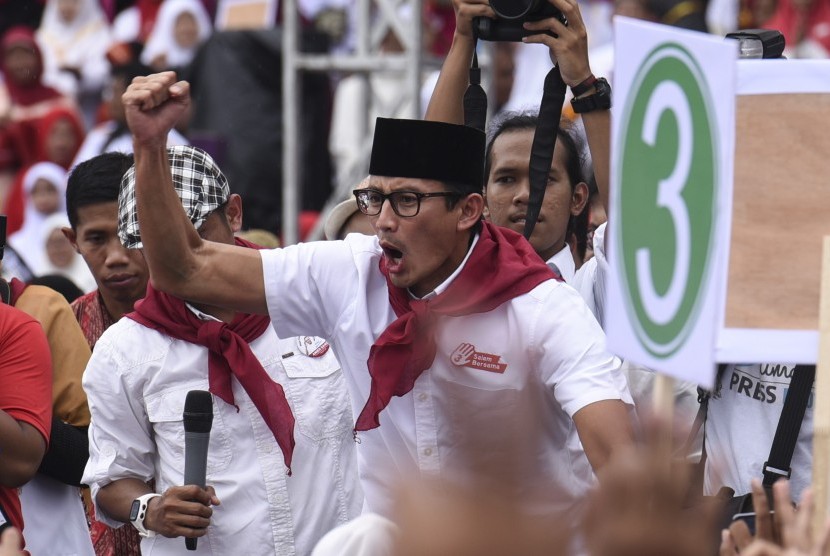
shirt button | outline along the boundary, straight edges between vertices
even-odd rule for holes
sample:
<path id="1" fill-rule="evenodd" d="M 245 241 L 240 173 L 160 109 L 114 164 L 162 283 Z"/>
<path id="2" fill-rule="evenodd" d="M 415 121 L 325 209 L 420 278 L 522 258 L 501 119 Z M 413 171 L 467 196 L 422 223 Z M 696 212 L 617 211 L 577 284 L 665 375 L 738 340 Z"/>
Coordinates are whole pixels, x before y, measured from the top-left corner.
<path id="1" fill-rule="evenodd" d="M 428 396 L 426 393 L 420 393 L 418 396 L 418 400 L 422 402 L 427 400 Z"/>
<path id="2" fill-rule="evenodd" d="M 432 448 L 427 448 L 423 450 L 423 454 L 426 456 L 431 456 L 433 452 Z"/>

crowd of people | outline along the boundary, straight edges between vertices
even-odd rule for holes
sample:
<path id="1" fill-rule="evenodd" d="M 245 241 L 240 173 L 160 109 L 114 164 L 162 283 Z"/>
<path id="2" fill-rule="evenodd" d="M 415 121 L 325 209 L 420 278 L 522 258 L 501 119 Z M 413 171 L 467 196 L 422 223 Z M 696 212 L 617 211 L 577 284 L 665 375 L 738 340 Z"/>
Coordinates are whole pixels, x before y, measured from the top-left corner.
<path id="1" fill-rule="evenodd" d="M 729 19 L 720 0 L 678 15 L 664 1 L 620 0 L 610 7 L 591 0 L 546 0 L 565 16 L 526 23 L 524 43 L 495 45 L 496 112 L 485 132 L 465 124 L 464 99 L 477 46 L 472 20 L 497 17 L 487 0 L 437 0 L 425 2 L 426 46 L 443 61 L 421 120 L 399 119 L 387 110 L 395 91 L 374 108 L 367 177 L 325 218 L 325 240 L 280 247 L 274 230 L 247 230 L 242 198 L 210 152 L 189 144 L 187 123 L 194 110 L 187 68 L 211 33 L 222 1 L 0 0 L 5 27 L 0 45 L 0 195 L 9 239 L 0 252 L 0 533 L 0 556 L 176 554 L 191 548 L 201 554 L 410 555 L 440 554 L 709 555 L 830 555 L 828 532 L 811 530 L 812 369 L 783 362 L 721 364 L 712 393 L 679 383 L 675 393 L 678 433 L 647 417 L 655 373 L 607 352 L 603 330 L 610 161 L 610 15 L 614 13 L 715 32 L 779 21 L 794 56 L 828 55 L 830 1 L 735 2 Z M 192 391 L 209 391 L 213 411 L 203 485 L 185 484 L 186 441 L 183 414 Z M 551 128 L 555 147 L 537 223 L 527 240 L 522 235 L 529 212 L 531 149 L 537 129 Z M 331 30 L 333 52 L 349 48 L 351 1 L 308 1 L 299 3 L 306 24 Z M 561 122 L 546 122 L 537 114 L 541 84 L 553 59 L 570 91 Z M 772 465 L 782 413 L 791 415 L 797 375 L 807 390 L 784 469 Z M 347 78 L 339 98 L 334 159 L 354 143 Z M 402 46 L 391 30 L 382 48 L 393 53 Z M 374 85 L 393 91 L 395 77 L 383 74 Z M 338 10 L 346 29 L 329 27 Z"/>

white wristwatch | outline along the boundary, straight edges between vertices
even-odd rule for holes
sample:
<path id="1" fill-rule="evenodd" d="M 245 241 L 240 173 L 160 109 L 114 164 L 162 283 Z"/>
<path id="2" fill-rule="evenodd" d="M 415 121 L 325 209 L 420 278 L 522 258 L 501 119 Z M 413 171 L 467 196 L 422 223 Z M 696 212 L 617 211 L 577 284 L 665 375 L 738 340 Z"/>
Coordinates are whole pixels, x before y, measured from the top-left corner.
<path id="1" fill-rule="evenodd" d="M 151 499 L 162 496 L 161 494 L 155 493 L 149 493 L 136 498 L 132 503 L 129 518 L 131 524 L 138 530 L 140 537 L 154 537 L 157 533 L 154 531 L 148 530 L 144 525 L 144 520 L 146 516 L 149 503 Z"/>

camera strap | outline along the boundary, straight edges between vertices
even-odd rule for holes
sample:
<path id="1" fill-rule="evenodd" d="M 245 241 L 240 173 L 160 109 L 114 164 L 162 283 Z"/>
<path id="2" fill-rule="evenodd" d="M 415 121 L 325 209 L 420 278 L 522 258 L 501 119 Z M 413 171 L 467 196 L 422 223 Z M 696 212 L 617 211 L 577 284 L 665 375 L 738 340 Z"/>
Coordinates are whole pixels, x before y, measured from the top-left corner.
<path id="1" fill-rule="evenodd" d="M 548 73 L 544 82 L 544 89 L 531 151 L 529 172 L 530 190 L 526 219 L 523 234 L 526 238 L 530 237 L 538 219 L 548 182 L 566 90 L 566 85 L 562 79 L 558 66 L 554 66 Z M 487 96 L 480 83 L 481 75 L 474 43 L 474 51 L 470 74 L 469 84 L 464 96 L 464 124 L 485 132 L 487 107 Z"/>
<path id="2" fill-rule="evenodd" d="M 474 50 L 472 64 L 469 75 L 469 84 L 463 99 L 464 107 L 464 117 L 465 125 L 486 132 L 486 119 L 488 103 L 486 94 L 481 85 L 481 71 L 478 64 L 477 55 L 475 51 L 478 39 L 474 39 Z"/>
<path id="3" fill-rule="evenodd" d="M 526 219 L 523 234 L 526 238 L 530 238 L 538 218 L 547 186 L 563 106 L 565 98 L 566 86 L 562 79 L 558 66 L 554 66 L 548 73 L 545 79 L 543 95 L 538 117 L 538 121 L 532 145 L 529 172 L 530 189 Z"/>

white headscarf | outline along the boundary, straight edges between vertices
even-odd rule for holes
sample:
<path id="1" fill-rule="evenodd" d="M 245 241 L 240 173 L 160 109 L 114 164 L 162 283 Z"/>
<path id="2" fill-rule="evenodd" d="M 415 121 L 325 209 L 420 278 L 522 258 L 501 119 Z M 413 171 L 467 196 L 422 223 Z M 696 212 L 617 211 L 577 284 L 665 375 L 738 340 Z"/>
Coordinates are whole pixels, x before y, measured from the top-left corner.
<path id="1" fill-rule="evenodd" d="M 41 243 L 43 248 L 41 261 L 32 269 L 35 276 L 41 276 L 53 274 L 61 275 L 69 279 L 85 293 L 95 290 L 97 286 L 93 276 L 87 265 L 81 256 L 73 250 L 73 257 L 71 263 L 64 267 L 57 267 L 49 260 L 46 249 L 46 245 L 53 230 L 71 227 L 68 218 L 65 212 L 54 213 L 44 220 L 41 230 Z"/>
<path id="2" fill-rule="evenodd" d="M 156 21 L 148 38 L 141 56 L 141 61 L 147 65 L 151 65 L 154 59 L 163 54 L 168 68 L 178 68 L 188 65 L 192 60 L 199 46 L 207 40 L 212 31 L 212 25 L 206 10 L 199 0 L 164 0 L 159 10 Z M 188 48 L 184 48 L 177 43 L 174 37 L 175 22 L 182 13 L 190 13 L 195 19 L 198 30 L 198 39 L 196 44 Z"/>
<path id="3" fill-rule="evenodd" d="M 51 215 L 39 213 L 34 205 L 32 198 L 32 191 L 38 179 L 43 179 L 51 184 L 56 188 L 59 201 L 56 213 L 66 214 L 65 198 L 67 179 L 67 171 L 58 165 L 50 162 L 41 162 L 30 167 L 25 174 L 23 180 L 24 199 L 25 207 L 22 228 L 10 236 L 8 242 L 33 272 L 40 263 L 45 253 L 45 245 L 42 240 L 42 228 L 46 219 Z"/>
<path id="4" fill-rule="evenodd" d="M 44 58 L 44 81 L 69 95 L 78 93 L 78 85 L 83 91 L 95 90 L 102 87 L 109 71 L 109 67 L 106 58 L 106 52 L 112 42 L 109 24 L 98 0 L 80 0 L 77 15 L 71 22 L 66 22 L 61 18 L 58 8 L 58 0 L 48 0 L 44 12 L 41 24 L 35 34 Z M 59 69 L 63 67 L 74 67 L 81 71 L 81 80 L 80 84 L 68 73 Z"/>

